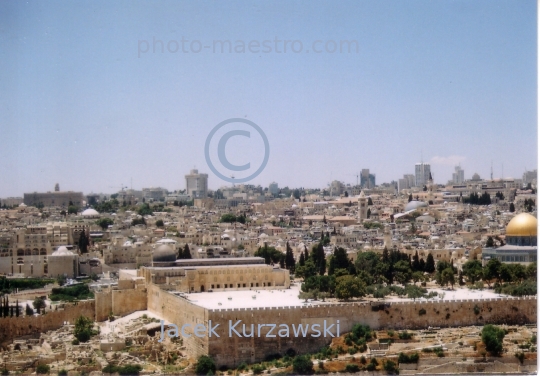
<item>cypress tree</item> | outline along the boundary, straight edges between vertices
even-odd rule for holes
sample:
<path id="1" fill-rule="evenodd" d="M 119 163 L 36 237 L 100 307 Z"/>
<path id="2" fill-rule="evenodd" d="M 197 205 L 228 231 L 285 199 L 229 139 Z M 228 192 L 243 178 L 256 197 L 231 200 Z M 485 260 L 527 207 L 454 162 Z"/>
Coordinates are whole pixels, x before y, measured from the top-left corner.
<path id="1" fill-rule="evenodd" d="M 6 295 L 4 302 L 4 317 L 8 317 L 9 315 L 9 299 Z"/>
<path id="2" fill-rule="evenodd" d="M 420 269 L 420 262 L 418 252 L 416 249 L 415 255 L 413 257 L 412 267 L 413 271 L 419 271 Z"/>
<path id="3" fill-rule="evenodd" d="M 88 246 L 89 242 L 84 229 L 83 230 L 80 235 L 78 245 L 81 252 L 82 253 L 87 253 L 88 251 Z"/>
<path id="4" fill-rule="evenodd" d="M 184 247 L 183 255 L 183 259 L 190 259 L 192 258 L 191 255 L 189 247 L 187 243 L 186 243 Z"/>
<path id="5" fill-rule="evenodd" d="M 435 270 L 435 264 L 434 259 L 431 253 L 429 253 L 427 257 L 427 259 L 425 267 L 425 271 L 429 273 L 433 273 Z"/>
<path id="6" fill-rule="evenodd" d="M 16 317 L 19 317 L 20 313 L 20 307 L 19 309 L 18 299 L 16 302 L 15 313 Z"/>
<path id="7" fill-rule="evenodd" d="M 304 266 L 305 264 L 305 257 L 303 252 L 302 251 L 300 256 L 299 263 L 300 266 Z"/>

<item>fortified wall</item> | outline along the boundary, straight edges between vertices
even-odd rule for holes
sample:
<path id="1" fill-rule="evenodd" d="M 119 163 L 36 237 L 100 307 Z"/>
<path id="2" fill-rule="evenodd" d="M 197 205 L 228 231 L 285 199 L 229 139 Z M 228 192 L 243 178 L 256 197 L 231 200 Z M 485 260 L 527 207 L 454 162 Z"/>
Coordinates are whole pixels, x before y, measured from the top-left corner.
<path id="1" fill-rule="evenodd" d="M 63 326 L 65 322 L 73 324 L 78 317 L 82 315 L 94 319 L 95 317 L 95 300 L 84 300 L 72 305 L 66 305 L 65 308 L 57 311 L 47 311 L 45 315 L 32 316 L 0 318 L 0 345 L 4 345 L 9 341 L 17 337 L 26 335 L 35 334 L 57 329 Z"/>
<path id="2" fill-rule="evenodd" d="M 142 279 L 137 280 L 119 280 L 118 285 L 118 289 L 107 289 L 103 291 L 95 293 L 96 308 L 95 313 L 96 321 L 103 321 L 108 319 L 109 314 L 120 316 L 124 316 L 134 312 L 147 309 L 147 291 Z"/>
<path id="3" fill-rule="evenodd" d="M 148 309 L 180 327 L 185 324 L 191 324 L 189 333 L 193 334 L 193 327 L 197 324 L 203 324 L 207 329 L 210 320 L 213 326 L 220 324 L 216 331 L 220 338 L 213 336 L 209 338 L 207 334 L 201 338 L 193 336 L 184 339 L 189 355 L 195 358 L 201 355 L 211 355 L 216 361 L 217 365 L 237 366 L 242 362 L 251 362 L 262 361 L 269 355 L 278 353 L 283 354 L 289 349 L 294 349 L 298 353 L 313 352 L 330 343 L 332 339 L 329 334 L 313 337 L 312 325 L 319 324 L 322 333 L 325 320 L 327 328 L 334 325 L 330 331 L 336 336 L 339 320 L 339 334 L 343 334 L 351 330 L 355 323 L 367 324 L 373 329 L 421 329 L 429 327 L 451 327 L 489 324 L 518 324 L 537 323 L 537 297 L 418 302 L 366 302 L 266 308 L 218 309 L 211 310 L 200 307 L 186 299 L 161 289 L 157 286 L 149 286 Z M 310 326 L 305 335 L 294 336 L 293 326 Z M 282 338 L 278 334 L 280 324 L 286 324 L 290 330 L 289 337 Z M 261 327 L 259 336 L 258 324 L 276 324 L 276 329 L 270 334 L 276 337 L 266 337 L 271 327 Z M 235 327 L 240 336 L 229 330 L 231 320 L 233 326 L 239 320 L 243 321 Z M 246 325 L 245 334 L 251 335 L 252 324 L 255 331 L 253 337 L 244 336 L 242 324 Z"/>

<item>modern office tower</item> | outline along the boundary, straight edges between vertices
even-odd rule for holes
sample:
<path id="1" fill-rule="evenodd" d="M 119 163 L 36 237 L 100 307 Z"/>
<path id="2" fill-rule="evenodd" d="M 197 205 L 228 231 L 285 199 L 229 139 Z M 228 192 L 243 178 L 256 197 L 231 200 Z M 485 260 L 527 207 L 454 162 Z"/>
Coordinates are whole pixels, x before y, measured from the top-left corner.
<path id="1" fill-rule="evenodd" d="M 459 166 L 455 166 L 455 171 L 452 175 L 452 180 L 454 184 L 463 184 L 465 180 L 464 177 L 464 170 Z"/>
<path id="2" fill-rule="evenodd" d="M 207 198 L 208 182 L 208 174 L 199 174 L 198 169 L 192 169 L 189 174 L 185 175 L 186 181 L 186 188 L 187 194 L 194 198 Z"/>
<path id="3" fill-rule="evenodd" d="M 279 189 L 278 184 L 279 183 L 273 182 L 269 184 L 269 193 L 273 195 L 277 195 L 279 193 Z"/>
<path id="4" fill-rule="evenodd" d="M 360 183 L 361 187 L 366 188 L 371 188 L 375 187 L 375 175 L 370 173 L 369 169 L 362 169 L 361 174 L 361 179 Z"/>
<path id="5" fill-rule="evenodd" d="M 430 165 L 431 164 L 421 163 L 417 163 L 415 166 L 415 186 L 418 187 L 422 187 L 427 184 L 431 172 Z"/>
<path id="6" fill-rule="evenodd" d="M 536 169 L 532 171 L 526 171 L 523 175 L 523 183 L 525 186 L 529 184 L 530 182 L 532 185 L 536 185 L 537 183 L 537 169 Z"/>

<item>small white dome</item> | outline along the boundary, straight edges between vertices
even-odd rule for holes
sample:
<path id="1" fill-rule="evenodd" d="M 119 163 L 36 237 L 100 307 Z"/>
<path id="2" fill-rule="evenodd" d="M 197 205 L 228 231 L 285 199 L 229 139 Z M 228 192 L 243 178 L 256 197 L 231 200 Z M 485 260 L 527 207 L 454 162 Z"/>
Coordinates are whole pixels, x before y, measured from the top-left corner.
<path id="1" fill-rule="evenodd" d="M 91 217 L 94 216 L 99 216 L 99 214 L 95 209 L 89 208 L 85 210 L 80 214 L 83 216 Z"/>
<path id="2" fill-rule="evenodd" d="M 67 256 L 74 255 L 74 253 L 68 250 L 67 247 L 63 246 L 60 246 L 56 251 L 51 254 L 51 256 Z"/>

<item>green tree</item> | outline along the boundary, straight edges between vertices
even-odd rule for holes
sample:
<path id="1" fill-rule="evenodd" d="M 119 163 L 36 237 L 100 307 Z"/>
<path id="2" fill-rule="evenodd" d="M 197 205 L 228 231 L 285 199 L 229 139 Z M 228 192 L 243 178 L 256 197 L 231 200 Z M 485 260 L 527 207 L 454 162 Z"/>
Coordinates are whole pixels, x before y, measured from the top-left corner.
<path id="1" fill-rule="evenodd" d="M 412 272 L 408 262 L 403 260 L 401 260 L 394 264 L 393 267 L 394 279 L 398 281 L 400 284 L 404 285 L 408 283 L 410 281 Z"/>
<path id="2" fill-rule="evenodd" d="M 200 357 L 199 358 L 195 366 L 195 373 L 198 375 L 202 375 L 215 374 L 216 370 L 216 366 L 214 361 L 211 357 L 204 355 Z"/>
<path id="3" fill-rule="evenodd" d="M 494 247 L 494 241 L 492 237 L 490 236 L 489 236 L 486 242 L 486 245 L 484 245 L 488 248 L 490 248 Z"/>
<path id="4" fill-rule="evenodd" d="M 305 264 L 305 257 L 303 252 L 301 252 L 299 262 L 299 266 L 302 266 L 302 268 Z"/>
<path id="5" fill-rule="evenodd" d="M 408 202 L 411 202 L 413 199 L 412 193 L 410 193 L 408 197 Z"/>
<path id="6" fill-rule="evenodd" d="M 34 311 L 27 303 L 26 306 L 25 310 L 26 316 L 33 316 L 34 312 Z"/>
<path id="7" fill-rule="evenodd" d="M 435 270 L 435 264 L 433 256 L 430 252 L 427 257 L 426 263 L 425 266 L 425 271 L 429 273 L 433 273 Z"/>
<path id="8" fill-rule="evenodd" d="M 515 207 L 514 203 L 510 203 L 509 207 L 509 211 L 511 212 L 515 212 Z"/>
<path id="9" fill-rule="evenodd" d="M 488 324 L 483 327 L 481 334 L 482 340 L 485 345 L 486 349 L 493 355 L 498 355 L 502 353 L 503 349 L 503 341 L 505 334 L 504 330 L 496 326 Z"/>
<path id="10" fill-rule="evenodd" d="M 88 251 L 89 240 L 84 229 L 82 230 L 80 234 L 78 243 L 79 249 L 81 253 L 87 253 Z"/>
<path id="11" fill-rule="evenodd" d="M 293 361 L 293 372 L 300 375 L 306 375 L 313 374 L 314 372 L 313 367 L 313 363 L 309 355 L 299 355 L 301 356 L 296 356 Z"/>
<path id="12" fill-rule="evenodd" d="M 480 261 L 478 260 L 470 260 L 463 264 L 462 271 L 463 269 L 463 275 L 467 278 L 468 282 L 469 282 L 473 284 L 482 278 L 482 265 Z"/>
<path id="13" fill-rule="evenodd" d="M 500 282 L 500 270 L 502 263 L 498 259 L 494 258 L 491 258 L 483 269 L 483 280 L 487 282 L 489 284 L 491 280 L 496 279 Z"/>
<path id="14" fill-rule="evenodd" d="M 444 285 L 450 284 L 453 290 L 453 287 L 455 283 L 454 271 L 451 267 L 443 270 L 441 274 L 442 281 Z"/>
<path id="15" fill-rule="evenodd" d="M 157 225 L 155 226 L 162 228 L 160 227 L 164 227 L 164 223 L 162 219 L 158 219 L 160 220 L 157 220 L 155 224 Z"/>
<path id="16" fill-rule="evenodd" d="M 190 249 L 187 243 L 186 243 L 183 250 L 181 259 L 190 259 L 192 258 L 191 254 Z"/>
<path id="17" fill-rule="evenodd" d="M 76 206 L 70 205 L 68 207 L 68 214 L 77 214 L 78 210 Z"/>
<path id="18" fill-rule="evenodd" d="M 36 298 L 35 298 L 33 302 L 33 306 L 37 311 L 38 315 L 39 314 L 41 313 L 41 309 L 43 309 L 47 306 L 43 298 L 38 297 Z"/>
<path id="19" fill-rule="evenodd" d="M 109 226 L 114 224 L 114 222 L 112 219 L 108 218 L 102 218 L 98 220 L 97 219 L 96 224 L 99 226 L 104 230 L 108 229 Z"/>
<path id="20" fill-rule="evenodd" d="M 348 300 L 352 298 L 365 296 L 366 292 L 365 284 L 358 278 L 350 275 L 347 275 L 336 278 L 336 285 L 335 294 L 338 299 L 343 300 Z"/>
<path id="21" fill-rule="evenodd" d="M 75 323 L 74 332 L 74 337 L 81 342 L 87 342 L 92 336 L 98 333 L 93 329 L 94 323 L 90 318 L 81 315 L 76 319 Z"/>

